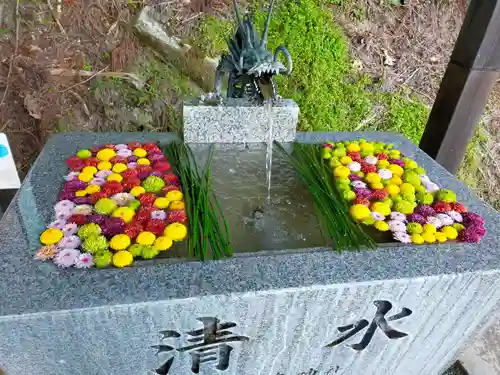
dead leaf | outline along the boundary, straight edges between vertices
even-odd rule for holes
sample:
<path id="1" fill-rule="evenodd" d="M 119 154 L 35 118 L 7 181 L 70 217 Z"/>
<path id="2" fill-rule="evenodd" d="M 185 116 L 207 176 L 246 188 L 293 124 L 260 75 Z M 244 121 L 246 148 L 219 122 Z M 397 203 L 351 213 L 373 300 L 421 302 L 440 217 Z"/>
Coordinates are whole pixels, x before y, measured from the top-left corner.
<path id="1" fill-rule="evenodd" d="M 387 50 L 386 49 L 382 49 L 384 56 L 384 65 L 387 66 L 394 66 L 395 64 L 395 59 L 391 56 L 389 54 Z"/>
<path id="2" fill-rule="evenodd" d="M 30 116 L 36 119 L 41 119 L 42 117 L 40 112 L 40 108 L 38 102 L 32 95 L 28 94 L 25 98 L 24 101 L 24 105 L 28 112 Z"/>

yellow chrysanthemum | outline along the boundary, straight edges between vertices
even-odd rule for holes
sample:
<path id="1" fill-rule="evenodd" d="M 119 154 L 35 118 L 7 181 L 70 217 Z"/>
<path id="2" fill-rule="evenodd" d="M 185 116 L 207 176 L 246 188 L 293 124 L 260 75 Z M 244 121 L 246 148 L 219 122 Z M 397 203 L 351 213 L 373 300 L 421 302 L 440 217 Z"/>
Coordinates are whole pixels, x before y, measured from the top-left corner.
<path id="1" fill-rule="evenodd" d="M 98 171 L 96 167 L 92 166 L 87 166 L 82 169 L 82 173 L 86 174 L 90 174 L 94 175 Z"/>
<path id="2" fill-rule="evenodd" d="M 334 176 L 340 178 L 347 178 L 351 172 L 350 172 L 349 168 L 348 168 L 344 166 L 339 166 L 334 169 Z"/>
<path id="3" fill-rule="evenodd" d="M 184 202 L 180 201 L 175 201 L 170 203 L 169 208 L 171 210 L 182 210 L 186 207 L 185 206 Z"/>
<path id="4" fill-rule="evenodd" d="M 75 192 L 75 196 L 78 197 L 83 197 L 87 195 L 88 194 L 86 190 L 79 190 Z"/>
<path id="5" fill-rule="evenodd" d="M 165 196 L 165 198 L 169 200 L 170 202 L 181 201 L 183 198 L 183 193 L 178 190 L 172 190 L 168 192 L 167 192 Z"/>
<path id="6" fill-rule="evenodd" d="M 101 187 L 98 185 L 88 185 L 85 190 L 87 194 L 93 194 L 101 191 Z"/>
<path id="7" fill-rule="evenodd" d="M 162 209 L 164 209 L 168 207 L 170 203 L 169 199 L 164 197 L 159 197 L 154 201 L 154 205 L 159 208 Z"/>
<path id="8" fill-rule="evenodd" d="M 45 245 L 51 245 L 55 244 L 61 240 L 63 236 L 63 232 L 59 229 L 55 228 L 49 228 L 43 232 L 40 236 L 40 242 Z"/>
<path id="9" fill-rule="evenodd" d="M 436 233 L 437 229 L 434 225 L 430 224 L 424 224 L 423 227 L 423 231 L 425 232 L 432 233 L 432 234 Z"/>
<path id="10" fill-rule="evenodd" d="M 165 251 L 169 249 L 173 244 L 173 240 L 171 238 L 164 236 L 159 236 L 155 241 L 153 245 L 153 247 L 159 250 L 160 251 Z"/>
<path id="11" fill-rule="evenodd" d="M 131 194 L 135 197 L 137 197 L 145 193 L 145 189 L 143 187 L 139 186 L 135 186 L 130 190 L 130 194 Z"/>
<path id="12" fill-rule="evenodd" d="M 115 217 L 123 219 L 125 223 L 127 223 L 131 222 L 135 214 L 135 212 L 132 208 L 126 207 L 119 207 L 112 212 L 112 216 Z"/>
<path id="13" fill-rule="evenodd" d="M 164 231 L 164 235 L 174 241 L 180 241 L 184 239 L 187 235 L 187 227 L 184 225 L 180 223 L 173 223 L 168 225 L 167 225 Z"/>
<path id="14" fill-rule="evenodd" d="M 117 163 L 112 167 L 112 171 L 119 174 L 123 172 L 128 169 L 127 165 L 123 163 Z"/>
<path id="15" fill-rule="evenodd" d="M 148 160 L 150 159 L 145 158 L 141 158 L 137 160 L 137 164 L 140 165 L 149 165 L 152 163 Z"/>
<path id="16" fill-rule="evenodd" d="M 111 174 L 107 177 L 107 181 L 116 181 L 120 182 L 124 179 L 123 178 L 120 174 L 114 173 L 112 174 Z"/>
<path id="17" fill-rule="evenodd" d="M 114 266 L 120 268 L 125 267 L 131 265 L 133 261 L 133 257 L 131 253 L 127 251 L 123 250 L 122 250 L 115 253 L 112 260 Z"/>
<path id="18" fill-rule="evenodd" d="M 360 221 L 365 219 L 371 215 L 371 212 L 369 208 L 361 204 L 355 204 L 350 207 L 350 212 L 351 214 L 355 219 Z"/>
<path id="19" fill-rule="evenodd" d="M 114 157 L 115 155 L 116 157 L 116 153 L 114 150 L 107 148 L 106 148 L 99 151 L 96 156 L 100 161 L 108 161 Z"/>
<path id="20" fill-rule="evenodd" d="M 84 182 L 88 182 L 92 180 L 94 177 L 94 175 L 92 174 L 85 173 L 81 173 L 78 175 L 78 179 Z"/>
<path id="21" fill-rule="evenodd" d="M 410 236 L 412 243 L 417 244 L 423 244 L 425 241 L 421 234 L 413 234 Z"/>
<path id="22" fill-rule="evenodd" d="M 379 220 L 377 221 L 376 221 L 374 225 L 377 230 L 384 232 L 389 230 L 389 226 L 387 222 Z"/>
<path id="23" fill-rule="evenodd" d="M 446 226 L 442 228 L 440 230 L 447 238 L 451 240 L 455 240 L 458 236 L 458 233 L 456 229 L 451 226 Z"/>
<path id="24" fill-rule="evenodd" d="M 97 169 L 100 170 L 111 170 L 112 166 L 112 164 L 110 162 L 106 161 L 102 161 L 98 164 Z"/>
<path id="25" fill-rule="evenodd" d="M 141 148 L 137 148 L 133 151 L 133 155 L 134 155 L 139 158 L 143 158 L 147 155 L 147 151 L 145 149 Z"/>
<path id="26" fill-rule="evenodd" d="M 129 236 L 125 234 L 119 234 L 112 237 L 109 243 L 109 247 L 114 250 L 124 250 L 131 245 L 131 240 Z"/>
<path id="27" fill-rule="evenodd" d="M 141 245 L 152 245 L 154 242 L 156 238 L 156 236 L 151 232 L 146 231 L 139 233 L 139 234 L 136 239 L 136 243 L 140 244 Z"/>

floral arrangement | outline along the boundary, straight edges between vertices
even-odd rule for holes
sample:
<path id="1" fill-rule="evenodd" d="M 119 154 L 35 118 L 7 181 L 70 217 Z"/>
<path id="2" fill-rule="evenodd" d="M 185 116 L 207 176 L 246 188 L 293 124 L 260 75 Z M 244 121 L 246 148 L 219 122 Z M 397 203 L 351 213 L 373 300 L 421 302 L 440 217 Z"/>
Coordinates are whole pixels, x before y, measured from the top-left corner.
<path id="1" fill-rule="evenodd" d="M 170 248 L 174 242 L 184 240 L 187 235 L 187 219 L 179 177 L 172 170 L 169 162 L 159 147 L 154 143 L 132 142 L 128 144 L 111 144 L 80 151 L 66 161 L 70 171 L 54 209 L 55 219 L 40 236 L 41 247 L 34 257 L 40 260 L 51 260 L 60 267 L 88 268 L 93 267 L 102 268 L 110 266 L 123 267 L 131 265 L 135 258 L 151 259 Z"/>
<path id="2" fill-rule="evenodd" d="M 468 211 L 457 199 L 456 194 L 451 190 L 440 187 L 427 176 L 425 172 L 415 161 L 403 156 L 393 145 L 380 142 L 371 142 L 360 140 L 334 143 L 330 142 L 322 146 L 321 154 L 332 169 L 336 184 L 343 196 L 350 203 L 349 212 L 356 221 L 382 232 L 391 232 L 394 239 L 399 242 L 419 244 L 428 243 L 441 243 L 451 240 L 476 243 L 485 235 L 484 220 L 480 215 Z"/>

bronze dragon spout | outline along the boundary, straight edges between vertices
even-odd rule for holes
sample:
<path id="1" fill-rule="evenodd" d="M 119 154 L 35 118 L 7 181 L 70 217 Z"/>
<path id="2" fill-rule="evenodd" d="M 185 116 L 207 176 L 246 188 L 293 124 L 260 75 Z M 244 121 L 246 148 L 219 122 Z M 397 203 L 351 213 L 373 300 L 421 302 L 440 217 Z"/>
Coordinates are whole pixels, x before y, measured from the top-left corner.
<path id="1" fill-rule="evenodd" d="M 271 0 L 265 25 L 260 40 L 254 25 L 252 13 L 248 13 L 242 16 L 236 0 L 233 0 L 234 4 L 237 22 L 237 27 L 233 37 L 227 40 L 229 52 L 222 55 L 216 70 L 215 93 L 219 97 L 224 76 L 228 73 L 228 83 L 227 98 L 245 98 L 261 102 L 267 99 L 274 99 L 277 95 L 276 88 L 273 78 L 276 74 L 290 75 L 292 70 L 292 58 L 286 47 L 280 46 L 274 52 L 267 50 L 268 32 L 274 0 Z M 280 52 L 284 54 L 287 60 L 287 68 L 277 59 Z"/>

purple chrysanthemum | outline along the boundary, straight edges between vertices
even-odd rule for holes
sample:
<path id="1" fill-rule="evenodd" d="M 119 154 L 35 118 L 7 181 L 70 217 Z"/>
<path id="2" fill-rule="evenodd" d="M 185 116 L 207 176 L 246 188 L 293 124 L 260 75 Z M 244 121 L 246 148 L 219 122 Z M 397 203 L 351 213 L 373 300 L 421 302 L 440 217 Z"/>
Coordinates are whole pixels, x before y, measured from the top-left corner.
<path id="1" fill-rule="evenodd" d="M 392 158 L 388 160 L 390 164 L 394 164 L 398 165 L 403 168 L 404 166 L 404 162 L 402 160 L 396 159 L 392 159 Z"/>
<path id="2" fill-rule="evenodd" d="M 104 178 L 96 177 L 90 181 L 90 184 L 95 185 L 101 186 L 105 184 L 106 180 Z"/>
<path id="3" fill-rule="evenodd" d="M 65 200 L 72 201 L 75 197 L 75 193 L 71 191 L 65 191 L 63 190 L 59 193 L 58 198 L 60 200 Z"/>
<path id="4" fill-rule="evenodd" d="M 99 170 L 95 175 L 95 177 L 100 178 L 106 179 L 109 175 L 113 174 L 113 172 L 109 170 Z"/>
<path id="5" fill-rule="evenodd" d="M 54 259 L 54 263 L 58 266 L 64 268 L 73 266 L 77 260 L 80 254 L 81 253 L 77 250 L 73 249 L 61 249 L 57 254 Z"/>
<path id="6" fill-rule="evenodd" d="M 78 248 L 80 246 L 81 242 L 80 238 L 79 237 L 75 235 L 71 235 L 71 236 L 64 237 L 59 241 L 58 246 L 59 248 L 74 249 Z"/>
<path id="7" fill-rule="evenodd" d="M 479 234 L 483 232 L 478 229 L 480 228 L 484 231 L 484 228 L 480 227 L 474 226 L 470 226 L 460 231 L 458 239 L 463 242 L 474 243 L 478 243 L 483 235 Z M 484 236 L 484 232 L 483 233 Z"/>
<path id="8" fill-rule="evenodd" d="M 63 178 L 67 181 L 69 181 L 74 180 L 78 178 L 79 172 L 71 172 Z"/>
<path id="9" fill-rule="evenodd" d="M 422 205 L 417 206 L 414 211 L 414 213 L 416 213 L 426 218 L 429 216 L 432 216 L 436 214 L 435 210 L 431 207 L 432 206 L 422 204 Z"/>
<path id="10" fill-rule="evenodd" d="M 72 215 L 72 211 L 62 210 L 58 211 L 56 211 L 55 216 L 56 220 L 60 220 L 65 221 Z"/>
<path id="11" fill-rule="evenodd" d="M 73 200 L 75 204 L 80 205 L 86 205 L 90 203 L 88 197 L 77 197 Z"/>
<path id="12" fill-rule="evenodd" d="M 471 212 L 464 212 L 466 213 L 462 213 L 463 223 L 466 226 L 475 226 L 484 225 L 485 222 L 483 218 L 479 215 L 475 213 Z"/>
<path id="13" fill-rule="evenodd" d="M 349 176 L 349 180 L 352 181 L 360 181 L 362 180 L 360 176 L 356 174 L 352 173 Z"/>
<path id="14" fill-rule="evenodd" d="M 78 268 L 89 268 L 93 266 L 94 264 L 92 255 L 88 253 L 84 253 L 80 254 L 75 263 L 75 267 Z"/>
<path id="15" fill-rule="evenodd" d="M 74 223 L 67 223 L 62 230 L 65 237 L 66 236 L 71 236 L 77 233 L 78 229 L 78 225 Z"/>
<path id="16" fill-rule="evenodd" d="M 130 162 L 137 162 L 138 158 L 137 156 L 133 155 L 129 157 L 128 157 L 127 161 Z"/>
<path id="17" fill-rule="evenodd" d="M 69 191 L 74 192 L 78 190 L 82 190 L 86 188 L 87 187 L 87 183 L 83 181 L 76 179 L 74 180 L 73 180 L 66 182 L 63 188 L 64 191 Z"/>
<path id="18" fill-rule="evenodd" d="M 141 180 L 143 180 L 149 176 L 150 176 L 151 172 L 152 171 L 144 170 L 140 170 L 138 173 L 137 177 Z"/>
<path id="19" fill-rule="evenodd" d="M 56 211 L 66 210 L 71 211 L 75 206 L 75 205 L 72 201 L 66 200 L 62 200 L 55 204 L 54 209 Z"/>
<path id="20" fill-rule="evenodd" d="M 366 189 L 367 188 L 367 184 L 365 182 L 361 181 L 352 181 L 351 184 L 354 188 Z"/>
<path id="21" fill-rule="evenodd" d="M 158 171 L 154 171 L 149 175 L 154 176 L 160 177 L 162 176 L 162 172 Z"/>
<path id="22" fill-rule="evenodd" d="M 87 221 L 90 223 L 94 223 L 99 225 L 102 227 L 106 219 L 106 216 L 98 214 L 92 214 L 94 215 L 90 215 L 87 217 Z"/>
<path id="23" fill-rule="evenodd" d="M 422 225 L 426 223 L 426 221 L 425 217 L 419 214 L 413 213 L 408 215 L 407 214 L 407 218 L 408 222 L 414 222 Z"/>
<path id="24" fill-rule="evenodd" d="M 369 189 L 363 188 L 355 188 L 354 191 L 356 195 L 356 197 L 361 198 L 365 198 L 370 199 L 372 195 L 371 191 Z"/>
<path id="25" fill-rule="evenodd" d="M 156 152 L 157 153 L 148 154 L 148 158 L 151 162 L 155 163 L 154 162 L 162 161 L 166 158 L 165 157 L 162 153 Z"/>
<path id="26" fill-rule="evenodd" d="M 104 222 L 101 226 L 102 230 L 102 234 L 108 237 L 123 233 L 125 228 L 125 222 L 120 218 L 111 217 L 107 217 Z"/>
<path id="27" fill-rule="evenodd" d="M 127 158 L 131 156 L 132 155 L 132 151 L 129 149 L 122 149 L 117 151 L 117 156 Z"/>
<path id="28" fill-rule="evenodd" d="M 66 224 L 66 220 L 64 219 L 56 219 L 56 220 L 50 223 L 47 227 L 50 228 L 56 228 L 62 230 Z"/>

